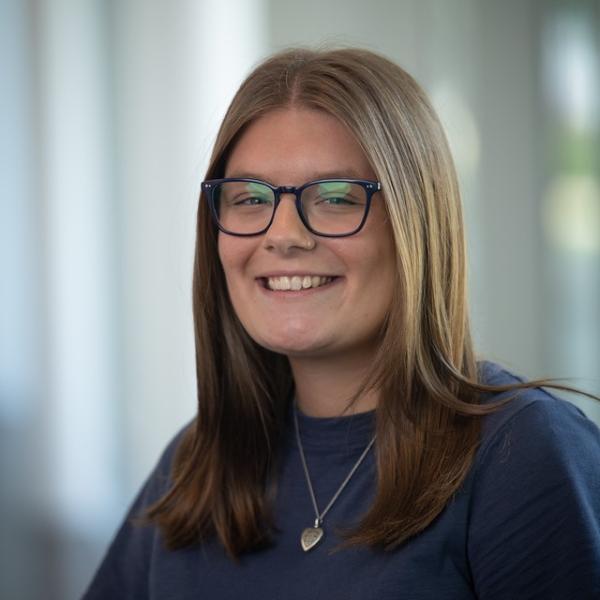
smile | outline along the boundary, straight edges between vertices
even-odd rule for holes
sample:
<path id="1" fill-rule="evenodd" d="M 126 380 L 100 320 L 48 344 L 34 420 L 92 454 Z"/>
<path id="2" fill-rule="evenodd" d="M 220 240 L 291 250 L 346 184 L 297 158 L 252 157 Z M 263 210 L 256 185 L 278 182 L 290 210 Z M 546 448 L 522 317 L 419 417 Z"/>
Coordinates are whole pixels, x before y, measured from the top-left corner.
<path id="1" fill-rule="evenodd" d="M 331 283 L 336 278 L 329 276 L 300 275 L 290 277 L 286 276 L 272 277 L 264 278 L 265 287 L 270 290 L 285 291 L 299 291 L 305 289 L 317 288 Z"/>

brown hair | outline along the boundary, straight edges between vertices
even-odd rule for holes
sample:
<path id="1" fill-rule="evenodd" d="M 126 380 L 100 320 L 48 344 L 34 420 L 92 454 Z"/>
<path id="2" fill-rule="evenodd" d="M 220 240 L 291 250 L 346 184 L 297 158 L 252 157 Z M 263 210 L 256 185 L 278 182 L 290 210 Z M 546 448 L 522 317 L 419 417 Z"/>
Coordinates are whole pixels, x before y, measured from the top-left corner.
<path id="1" fill-rule="evenodd" d="M 248 124 L 271 110 L 294 105 L 322 110 L 336 117 L 354 134 L 382 185 L 396 248 L 396 298 L 388 315 L 374 367 L 357 394 L 375 388 L 381 392 L 376 416 L 378 482 L 375 500 L 359 526 L 346 534 L 346 544 L 364 544 L 393 549 L 427 527 L 439 515 L 467 475 L 480 440 L 480 416 L 494 412 L 515 396 L 483 405 L 481 395 L 545 386 L 572 391 L 578 390 L 543 380 L 496 386 L 481 384 L 470 336 L 467 305 L 466 256 L 460 197 L 454 166 L 443 129 L 424 92 L 409 74 L 387 59 L 364 49 L 317 50 L 293 49 L 272 56 L 257 67 L 242 84 L 229 107 L 218 134 L 206 178 L 222 178 L 231 149 Z M 232 308 L 217 251 L 217 234 L 202 196 L 198 208 L 193 293 L 198 391 L 198 416 L 181 441 L 172 464 L 173 487 L 146 512 L 146 519 L 160 528 L 169 549 L 182 548 L 216 534 L 232 558 L 268 543 L 278 451 L 293 382 L 288 359 L 258 346 L 244 330 Z"/>

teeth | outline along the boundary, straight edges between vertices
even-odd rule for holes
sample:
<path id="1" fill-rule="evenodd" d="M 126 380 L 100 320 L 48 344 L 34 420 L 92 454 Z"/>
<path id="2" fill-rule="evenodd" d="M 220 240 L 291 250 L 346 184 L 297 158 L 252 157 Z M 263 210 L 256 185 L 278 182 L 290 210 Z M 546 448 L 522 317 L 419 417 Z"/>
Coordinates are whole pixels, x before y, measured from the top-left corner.
<path id="1" fill-rule="evenodd" d="M 327 277 L 304 275 L 306 276 L 297 276 L 289 277 L 285 276 L 279 277 L 269 277 L 267 280 L 267 287 L 272 290 L 298 291 L 302 289 L 316 288 L 332 281 L 333 277 Z"/>

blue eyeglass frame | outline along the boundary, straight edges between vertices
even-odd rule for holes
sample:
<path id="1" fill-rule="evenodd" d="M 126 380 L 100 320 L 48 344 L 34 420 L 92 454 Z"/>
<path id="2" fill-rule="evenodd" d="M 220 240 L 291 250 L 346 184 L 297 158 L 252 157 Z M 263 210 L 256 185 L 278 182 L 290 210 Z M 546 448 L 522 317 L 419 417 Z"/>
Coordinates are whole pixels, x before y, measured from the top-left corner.
<path id="1" fill-rule="evenodd" d="M 220 178 L 201 182 L 201 189 L 208 199 L 212 217 L 219 230 L 226 234 L 241 237 L 250 237 L 264 234 L 271 226 L 278 206 L 281 199 L 281 194 L 295 194 L 295 205 L 301 221 L 308 231 L 315 235 L 333 238 L 347 237 L 357 233 L 364 227 L 369 211 L 373 194 L 381 190 L 381 183 L 377 181 L 357 179 L 339 178 L 320 179 L 308 182 L 299 187 L 291 186 L 276 186 L 261 180 L 250 178 Z M 363 217 L 359 225 L 352 232 L 339 234 L 329 234 L 318 232 L 312 228 L 302 210 L 301 197 L 302 191 L 313 184 L 340 182 L 360 185 L 366 191 L 366 203 Z M 214 195 L 215 188 L 219 185 L 228 182 L 236 182 L 261 184 L 272 190 L 274 197 L 273 213 L 269 222 L 262 230 L 254 233 L 239 233 L 230 231 L 224 228 L 219 221 Z"/>

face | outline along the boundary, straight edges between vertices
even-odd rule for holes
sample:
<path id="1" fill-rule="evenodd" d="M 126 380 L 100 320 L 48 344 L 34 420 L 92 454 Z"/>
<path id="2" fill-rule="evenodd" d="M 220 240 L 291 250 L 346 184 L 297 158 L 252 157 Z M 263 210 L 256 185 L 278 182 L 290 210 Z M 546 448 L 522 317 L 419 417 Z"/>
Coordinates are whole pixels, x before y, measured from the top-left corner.
<path id="1" fill-rule="evenodd" d="M 373 195 L 368 219 L 360 232 L 345 238 L 328 238 L 311 234 L 304 226 L 297 212 L 292 194 L 282 194 L 272 225 L 265 234 L 245 238 L 219 233 L 218 248 L 234 310 L 248 333 L 259 345 L 291 357 L 339 357 L 348 353 L 362 353 L 367 357 L 372 356 L 378 341 L 378 333 L 388 311 L 392 297 L 394 276 L 394 246 L 391 229 L 386 217 L 382 192 Z M 279 186 L 287 185 L 298 186 L 313 180 L 336 177 L 377 180 L 359 145 L 342 123 L 327 113 L 305 108 L 287 108 L 270 112 L 251 124 L 237 142 L 226 165 L 225 177 L 252 177 Z M 286 276 L 294 288 L 294 277 L 319 286 L 298 290 L 272 289 L 284 285 Z"/>

